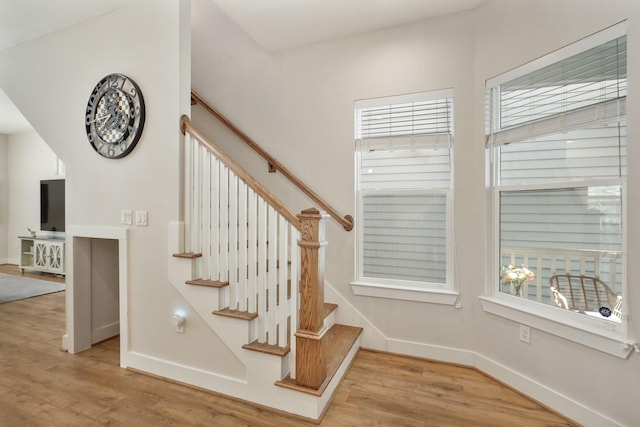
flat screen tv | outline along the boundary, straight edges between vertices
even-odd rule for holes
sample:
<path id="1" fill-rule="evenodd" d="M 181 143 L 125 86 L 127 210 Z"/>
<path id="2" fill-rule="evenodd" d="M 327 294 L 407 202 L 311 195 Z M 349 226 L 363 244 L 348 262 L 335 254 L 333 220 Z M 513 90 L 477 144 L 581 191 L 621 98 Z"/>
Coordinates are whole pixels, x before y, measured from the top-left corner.
<path id="1" fill-rule="evenodd" d="M 56 179 L 54 180 L 42 180 L 40 183 L 40 216 L 41 220 L 40 229 L 44 231 L 50 231 L 61 232 L 65 231 L 65 179 Z"/>

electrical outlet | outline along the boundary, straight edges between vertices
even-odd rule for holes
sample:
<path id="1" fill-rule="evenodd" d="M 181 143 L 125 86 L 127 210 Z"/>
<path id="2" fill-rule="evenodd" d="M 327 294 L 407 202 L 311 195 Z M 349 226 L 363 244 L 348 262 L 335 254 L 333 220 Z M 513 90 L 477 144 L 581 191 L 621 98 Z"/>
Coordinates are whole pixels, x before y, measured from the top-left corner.
<path id="1" fill-rule="evenodd" d="M 531 343 L 531 334 L 530 327 L 525 325 L 520 325 L 519 337 L 522 342 L 529 344 Z"/>

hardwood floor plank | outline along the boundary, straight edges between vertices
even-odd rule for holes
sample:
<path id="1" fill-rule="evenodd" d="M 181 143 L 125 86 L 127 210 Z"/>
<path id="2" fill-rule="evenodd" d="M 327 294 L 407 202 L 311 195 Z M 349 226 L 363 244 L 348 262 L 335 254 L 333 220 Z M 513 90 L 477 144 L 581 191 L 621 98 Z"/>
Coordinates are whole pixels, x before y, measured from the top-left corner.
<path id="1" fill-rule="evenodd" d="M 119 367 L 119 337 L 94 345 L 91 349 L 75 355 L 60 351 L 61 336 L 64 332 L 64 292 L 0 304 L 0 426 L 103 426 L 181 427 L 200 426 L 266 426 L 293 427 L 316 426 L 316 423 L 223 396 Z M 474 369 L 397 355 L 361 350 L 356 357 L 351 368 L 337 390 L 320 426 L 456 426 L 490 427 L 510 426 L 539 427 L 578 426 Z"/>

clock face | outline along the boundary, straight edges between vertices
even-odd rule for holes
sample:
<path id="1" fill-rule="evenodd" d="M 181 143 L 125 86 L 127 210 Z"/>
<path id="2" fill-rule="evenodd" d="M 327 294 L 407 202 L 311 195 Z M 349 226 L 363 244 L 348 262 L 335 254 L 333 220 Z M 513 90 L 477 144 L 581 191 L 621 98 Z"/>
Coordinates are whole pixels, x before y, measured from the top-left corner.
<path id="1" fill-rule="evenodd" d="M 139 140 L 142 133 L 145 120 L 145 108 L 142 94 L 137 84 L 129 78 L 121 74 L 110 74 L 102 79 L 95 87 L 90 96 L 87 106 L 85 124 L 88 141 L 98 154 L 104 157 L 112 159 L 122 158 L 131 152 Z"/>

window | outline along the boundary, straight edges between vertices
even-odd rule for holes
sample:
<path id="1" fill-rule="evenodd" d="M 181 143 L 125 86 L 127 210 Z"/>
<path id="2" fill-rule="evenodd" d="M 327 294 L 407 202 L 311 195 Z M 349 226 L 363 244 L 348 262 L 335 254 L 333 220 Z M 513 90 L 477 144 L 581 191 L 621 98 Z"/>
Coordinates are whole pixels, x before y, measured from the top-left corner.
<path id="1" fill-rule="evenodd" d="M 616 302 L 624 301 L 624 234 L 627 142 L 626 137 L 626 30 L 624 25 L 617 25 L 489 81 L 487 97 L 487 147 L 490 152 L 495 219 L 495 280 L 498 294 L 509 294 L 562 310 L 572 316 L 579 313 L 608 324 L 609 330 L 614 330 L 624 317 L 624 302 L 614 310 Z M 519 291 L 520 283 L 504 271 L 509 265 L 527 268 L 532 274 Z M 609 299 L 603 296 L 597 304 L 598 291 L 585 277 L 597 278 L 614 292 Z M 577 287 L 558 284 L 553 277 L 577 276 Z"/>
<path id="2" fill-rule="evenodd" d="M 447 289 L 452 287 L 448 271 L 450 267 L 449 243 L 451 207 L 453 127 L 453 107 L 452 90 L 447 90 L 357 101 L 355 107 L 356 170 L 358 215 L 357 270 L 358 278 L 361 282 Z"/>

